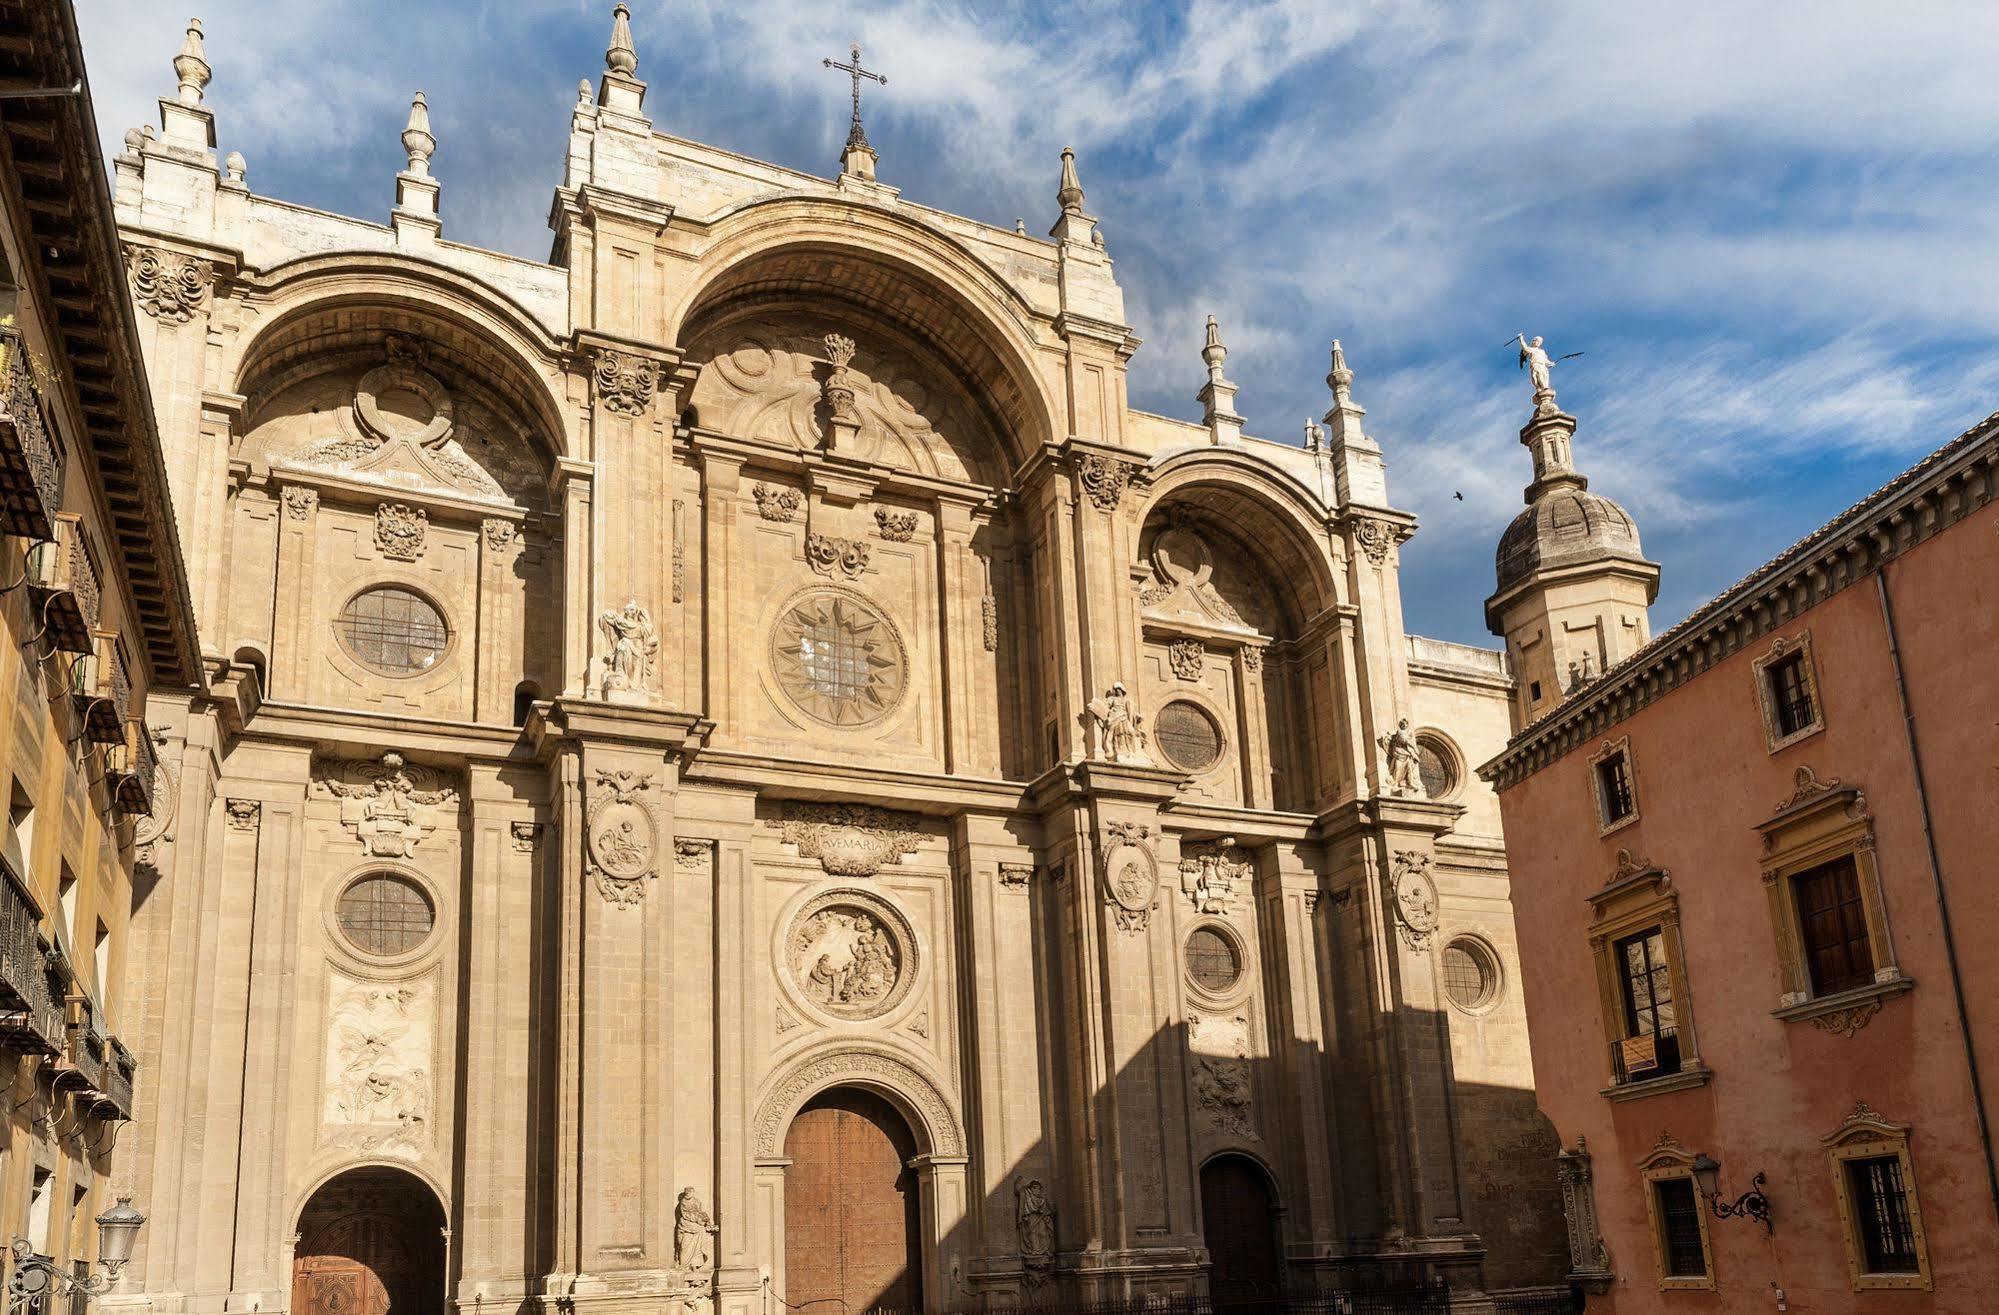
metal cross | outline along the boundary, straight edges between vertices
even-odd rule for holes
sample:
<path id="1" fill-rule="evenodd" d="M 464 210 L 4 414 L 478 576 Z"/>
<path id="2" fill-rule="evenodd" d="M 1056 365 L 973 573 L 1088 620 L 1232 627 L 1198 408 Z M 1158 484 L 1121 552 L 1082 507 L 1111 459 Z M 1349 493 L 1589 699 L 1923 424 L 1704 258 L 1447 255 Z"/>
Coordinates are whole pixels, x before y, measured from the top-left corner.
<path id="1" fill-rule="evenodd" d="M 850 73 L 852 81 L 852 123 L 846 149 L 852 149 L 857 146 L 864 147 L 868 145 L 862 125 L 860 105 L 860 87 L 863 79 L 870 79 L 885 87 L 887 80 L 884 75 L 865 70 L 861 65 L 861 47 L 856 43 L 850 46 L 851 63 L 839 63 L 829 58 L 821 61 L 826 68 Z"/>

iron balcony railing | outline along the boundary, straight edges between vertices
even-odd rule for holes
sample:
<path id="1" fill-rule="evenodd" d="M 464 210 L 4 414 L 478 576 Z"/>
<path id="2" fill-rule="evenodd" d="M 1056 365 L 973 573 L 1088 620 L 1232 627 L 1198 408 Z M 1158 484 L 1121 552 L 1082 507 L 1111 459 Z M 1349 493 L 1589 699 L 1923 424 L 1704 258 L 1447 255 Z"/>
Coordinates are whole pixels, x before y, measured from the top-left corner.
<path id="1" fill-rule="evenodd" d="M 134 1103 L 134 1080 L 136 1061 L 121 1041 L 114 1037 L 110 1039 L 105 1069 L 104 1104 L 108 1116 L 129 1120 L 133 1117 Z"/>
<path id="2" fill-rule="evenodd" d="M 74 1091 L 84 1104 L 92 1106 L 105 1098 L 106 1037 L 98 1023 L 95 1007 L 87 995 L 71 993 L 66 1000 L 67 1016 L 63 1048 L 54 1069 L 53 1079 L 57 1087 Z"/>
<path id="3" fill-rule="evenodd" d="M 156 765 L 155 753 L 150 733 L 142 718 L 133 716 L 126 721 L 124 742 L 108 750 L 106 777 L 114 801 L 121 810 L 131 816 L 147 816 L 152 812 Z"/>
<path id="4" fill-rule="evenodd" d="M 33 545 L 28 557 L 28 587 L 44 634 L 55 648 L 83 654 L 93 653 L 101 608 L 101 591 L 94 556 L 79 516 L 65 512 L 55 517 L 53 538 Z"/>
<path id="5" fill-rule="evenodd" d="M 49 435 L 49 427 L 38 388 L 19 330 L 9 323 L 0 325 L 0 532 L 40 541 L 53 537 L 53 519 L 61 501 L 61 463 Z"/>
<path id="6" fill-rule="evenodd" d="M 52 986 L 52 950 L 41 932 L 41 913 L 29 895 L 22 870 L 25 865 L 10 834 L 0 862 L 0 1045 L 46 1054 L 60 1053 L 65 1038 L 61 991 Z"/>
<path id="7" fill-rule="evenodd" d="M 95 652 L 77 659 L 72 671 L 71 696 L 81 723 L 81 732 L 96 744 L 123 745 L 130 716 L 130 683 L 116 632 L 99 631 Z"/>
<path id="8" fill-rule="evenodd" d="M 1612 1043 L 1610 1049 L 1614 1085 L 1620 1086 L 1678 1073 L 1683 1066 L 1676 1027 L 1662 1027 L 1654 1033 L 1631 1037 Z"/>

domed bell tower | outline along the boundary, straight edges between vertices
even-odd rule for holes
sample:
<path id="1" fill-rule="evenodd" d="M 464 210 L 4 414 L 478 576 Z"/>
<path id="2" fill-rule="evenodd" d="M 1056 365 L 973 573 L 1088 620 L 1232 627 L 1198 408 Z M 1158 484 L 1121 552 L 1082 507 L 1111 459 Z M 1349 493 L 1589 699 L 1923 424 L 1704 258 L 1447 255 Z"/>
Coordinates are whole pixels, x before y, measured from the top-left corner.
<path id="1" fill-rule="evenodd" d="M 1488 628 L 1504 639 L 1516 682 L 1512 721 L 1515 732 L 1553 711 L 1567 694 L 1624 660 L 1650 639 L 1648 606 L 1656 596 L 1661 568 L 1644 557 L 1635 521 L 1615 500 L 1588 491 L 1588 479 L 1573 466 L 1570 443 L 1578 421 L 1556 407 L 1553 390 L 1537 380 L 1535 415 L 1519 433 L 1533 460 L 1534 479 L 1525 489 L 1526 507 L 1503 532 L 1496 554 L 1496 590 L 1485 603 Z"/>

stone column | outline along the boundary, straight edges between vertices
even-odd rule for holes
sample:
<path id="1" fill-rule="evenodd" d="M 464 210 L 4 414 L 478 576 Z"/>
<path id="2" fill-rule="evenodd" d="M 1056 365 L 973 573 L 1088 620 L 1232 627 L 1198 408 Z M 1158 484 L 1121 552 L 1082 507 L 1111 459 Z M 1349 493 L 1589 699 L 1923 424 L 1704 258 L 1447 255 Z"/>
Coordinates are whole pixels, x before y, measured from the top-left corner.
<path id="1" fill-rule="evenodd" d="M 734 682 L 749 677 L 726 657 L 735 641 L 733 611 L 738 559 L 737 537 L 739 489 L 742 458 L 737 454 L 702 449 L 698 454 L 702 482 L 703 524 L 700 574 L 704 613 L 703 649 L 706 678 L 705 712 L 729 734 L 741 726 L 736 706 Z"/>
<path id="2" fill-rule="evenodd" d="M 569 458 L 559 458 L 552 482 L 554 495 L 561 508 L 563 529 L 562 608 L 563 612 L 561 692 L 568 697 L 581 697 L 589 687 L 598 595 L 594 587 L 593 558 L 597 550 L 593 504 L 594 468 L 590 462 Z"/>

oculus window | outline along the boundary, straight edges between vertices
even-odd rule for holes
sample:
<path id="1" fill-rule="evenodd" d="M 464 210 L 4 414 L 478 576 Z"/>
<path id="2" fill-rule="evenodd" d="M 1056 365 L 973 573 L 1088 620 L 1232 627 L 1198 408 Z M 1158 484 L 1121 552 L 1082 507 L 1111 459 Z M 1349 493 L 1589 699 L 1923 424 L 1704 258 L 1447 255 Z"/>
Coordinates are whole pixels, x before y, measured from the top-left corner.
<path id="1" fill-rule="evenodd" d="M 370 669 L 392 676 L 415 675 L 432 669 L 444 657 L 450 633 L 442 613 L 424 597 L 408 589 L 388 586 L 365 590 L 351 598 L 336 620 L 336 630 L 346 650 Z"/>

